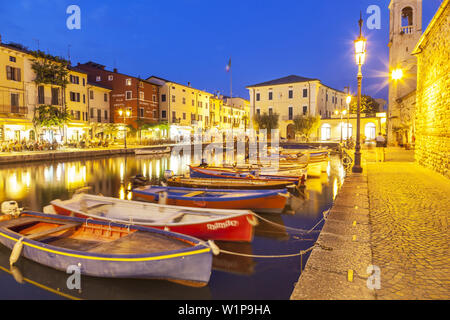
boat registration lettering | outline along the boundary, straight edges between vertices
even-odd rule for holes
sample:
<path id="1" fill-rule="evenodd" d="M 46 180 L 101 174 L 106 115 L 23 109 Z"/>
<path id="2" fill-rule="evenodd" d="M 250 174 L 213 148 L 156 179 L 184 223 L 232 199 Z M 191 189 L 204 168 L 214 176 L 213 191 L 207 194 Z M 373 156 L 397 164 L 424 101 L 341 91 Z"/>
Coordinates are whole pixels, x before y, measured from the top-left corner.
<path id="1" fill-rule="evenodd" d="M 207 225 L 207 229 L 210 230 L 225 229 L 229 227 L 235 227 L 239 226 L 239 222 L 236 220 L 227 220 L 224 222 L 217 222 L 213 224 L 208 223 Z"/>

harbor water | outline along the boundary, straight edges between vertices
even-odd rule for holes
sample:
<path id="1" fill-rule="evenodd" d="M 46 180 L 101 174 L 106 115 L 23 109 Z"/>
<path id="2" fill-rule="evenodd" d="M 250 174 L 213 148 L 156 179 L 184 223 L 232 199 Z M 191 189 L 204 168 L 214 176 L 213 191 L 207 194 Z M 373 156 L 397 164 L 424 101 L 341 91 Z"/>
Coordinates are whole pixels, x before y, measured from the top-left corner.
<path id="1" fill-rule="evenodd" d="M 82 276 L 80 290 L 67 288 L 68 273 L 51 269 L 28 260 L 22 257 L 13 268 L 9 267 L 10 250 L 0 245 L 0 299 L 205 299 L 289 299 L 299 275 L 307 260 L 308 255 L 285 258 L 264 258 L 252 257 L 259 255 L 269 255 L 274 256 L 298 253 L 312 246 L 317 238 L 319 232 L 312 232 L 305 236 L 285 227 L 309 230 L 322 219 L 324 211 L 330 208 L 344 178 L 345 174 L 339 157 L 332 155 L 328 170 L 319 178 L 307 179 L 305 192 L 291 197 L 283 214 L 260 214 L 263 218 L 272 222 L 262 221 L 256 226 L 254 240 L 250 243 L 215 242 L 223 250 L 245 254 L 245 256 L 222 254 L 214 257 L 211 278 L 207 286 L 200 288 L 187 287 L 164 280 L 118 279 L 105 279 Z M 63 162 L 38 163 L 0 166 L 0 201 L 16 200 L 22 209 L 40 211 L 54 199 L 69 199 L 77 189 L 90 186 L 90 193 L 132 200 L 131 177 L 139 173 L 151 179 L 152 183 L 158 184 L 163 177 L 165 170 L 171 170 L 176 174 L 188 173 L 188 164 L 195 161 L 189 156 L 162 155 L 164 156 L 142 156 L 112 157 Z M 321 222 L 315 230 L 320 230 L 323 224 Z"/>

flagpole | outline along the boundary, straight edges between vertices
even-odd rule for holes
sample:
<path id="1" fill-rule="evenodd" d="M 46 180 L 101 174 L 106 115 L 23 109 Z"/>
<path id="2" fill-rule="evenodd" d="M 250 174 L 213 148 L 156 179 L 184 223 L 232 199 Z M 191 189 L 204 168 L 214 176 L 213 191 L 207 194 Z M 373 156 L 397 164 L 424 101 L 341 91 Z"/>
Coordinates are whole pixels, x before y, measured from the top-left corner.
<path id="1" fill-rule="evenodd" d="M 234 112 L 232 104 L 232 72 L 231 59 L 231 55 L 230 57 L 230 63 L 229 61 L 230 67 L 230 100 L 231 114 L 232 118 L 231 119 L 232 132 L 233 146 L 234 144 Z"/>

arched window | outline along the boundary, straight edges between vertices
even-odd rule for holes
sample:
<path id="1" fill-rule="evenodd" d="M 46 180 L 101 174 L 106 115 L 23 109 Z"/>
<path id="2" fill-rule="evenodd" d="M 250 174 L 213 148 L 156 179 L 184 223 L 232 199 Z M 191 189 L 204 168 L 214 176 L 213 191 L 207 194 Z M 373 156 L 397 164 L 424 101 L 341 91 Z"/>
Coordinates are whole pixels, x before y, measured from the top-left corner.
<path id="1" fill-rule="evenodd" d="M 374 123 L 370 122 L 368 123 L 367 123 L 365 127 L 365 131 L 366 141 L 370 140 L 374 140 L 376 136 L 376 126 Z"/>
<path id="2" fill-rule="evenodd" d="M 350 124 L 349 122 L 348 127 L 346 122 L 342 123 L 341 122 L 342 132 L 343 140 L 347 140 L 348 138 L 352 137 L 353 131 L 352 124 Z"/>
<path id="3" fill-rule="evenodd" d="M 331 139 L 331 126 L 328 124 L 323 124 L 321 127 L 321 140 L 322 140 L 326 141 Z"/>
<path id="4" fill-rule="evenodd" d="M 402 27 L 412 26 L 413 24 L 413 9 L 410 7 L 406 7 L 402 9 L 401 15 L 402 23 Z"/>

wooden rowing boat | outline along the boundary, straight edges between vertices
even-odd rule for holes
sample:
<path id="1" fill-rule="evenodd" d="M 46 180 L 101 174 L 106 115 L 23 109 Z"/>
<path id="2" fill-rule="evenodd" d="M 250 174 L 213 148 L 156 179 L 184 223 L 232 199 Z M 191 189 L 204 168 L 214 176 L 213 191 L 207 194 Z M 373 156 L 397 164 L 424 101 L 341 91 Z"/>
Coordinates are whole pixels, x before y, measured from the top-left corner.
<path id="1" fill-rule="evenodd" d="M 214 168 L 195 166 L 190 166 L 190 178 L 204 178 L 227 179 L 253 180 L 278 181 L 290 181 L 297 185 L 306 178 L 306 170 L 302 169 L 298 172 L 281 171 L 282 174 L 268 173 L 270 174 L 262 173 L 258 170 L 235 170 L 227 168 Z"/>
<path id="2" fill-rule="evenodd" d="M 253 212 L 246 210 L 233 210 L 207 209 L 166 205 L 135 201 L 122 200 L 115 198 L 84 194 L 77 194 L 71 199 L 63 201 L 58 199 L 50 202 L 50 207 L 45 207 L 44 212 L 49 213 L 53 210 L 59 215 L 74 215 L 78 217 L 110 221 L 126 224 L 135 224 L 143 226 L 152 227 L 189 235 L 203 239 L 252 242 L 254 226 L 256 222 Z"/>
<path id="3" fill-rule="evenodd" d="M 259 212 L 281 212 L 285 207 L 289 194 L 286 189 L 270 190 L 229 190 L 198 188 L 192 188 L 149 186 L 134 188 L 132 191 L 135 197 L 141 199 L 153 202 L 164 201 L 169 205 L 173 205 L 219 209 L 249 209 Z"/>
<path id="4" fill-rule="evenodd" d="M 281 189 L 285 188 L 290 185 L 294 185 L 292 181 L 280 181 L 256 179 L 225 179 L 203 178 L 193 178 L 176 176 L 168 179 L 166 183 L 168 186 L 175 187 L 202 188 L 212 187 L 219 189 L 229 189 L 252 190 L 277 189 Z"/>
<path id="5" fill-rule="evenodd" d="M 323 172 L 327 172 L 328 167 L 330 158 L 329 157 L 329 152 L 326 150 L 291 150 L 287 151 L 283 151 L 281 159 L 283 159 L 281 167 L 286 166 L 292 165 L 296 163 L 299 164 L 306 165 L 307 169 L 307 174 L 309 178 L 315 178 L 320 177 Z"/>
<path id="6" fill-rule="evenodd" d="M 0 244 L 0 277 L 3 283 L 8 280 L 8 286 L 13 287 L 18 287 L 13 283 L 13 279 L 22 286 L 28 286 L 26 292 L 21 293 L 20 299 L 36 298 L 34 290 L 29 290 L 30 287 L 40 291 L 45 290 L 48 295 L 55 299 L 59 297 L 67 299 L 78 300 L 178 300 L 189 298 L 203 300 L 208 300 L 212 299 L 209 286 L 197 287 L 187 286 L 172 282 L 162 280 L 148 279 L 115 279 L 83 276 L 81 280 L 81 290 L 68 289 L 67 282 L 69 275 L 66 271 L 59 271 L 27 259 L 22 259 L 16 264 L 10 267 L 9 259 L 12 251 Z M 213 270 L 215 269 L 214 262 L 217 258 L 225 259 L 236 256 L 221 254 L 213 257 Z M 244 243 L 224 242 L 223 243 L 241 245 Z M 43 298 L 41 293 L 38 298 Z"/>
<path id="7" fill-rule="evenodd" d="M 203 286 L 207 284 L 211 275 L 212 257 L 211 249 L 200 240 L 189 236 L 156 229 L 74 217 L 58 216 L 32 212 L 23 212 L 19 218 L 13 218 L 0 222 L 0 243 L 13 250 L 10 259 L 17 258 L 21 255 L 40 264 L 59 270 L 66 271 L 70 267 L 78 267 L 81 274 L 89 276 L 109 278 L 156 278 L 169 280 L 197 286 Z"/>

